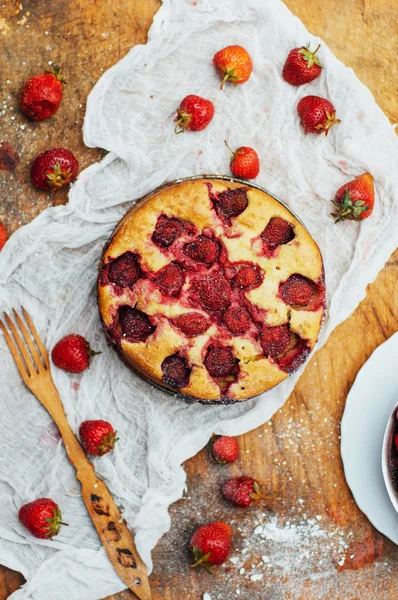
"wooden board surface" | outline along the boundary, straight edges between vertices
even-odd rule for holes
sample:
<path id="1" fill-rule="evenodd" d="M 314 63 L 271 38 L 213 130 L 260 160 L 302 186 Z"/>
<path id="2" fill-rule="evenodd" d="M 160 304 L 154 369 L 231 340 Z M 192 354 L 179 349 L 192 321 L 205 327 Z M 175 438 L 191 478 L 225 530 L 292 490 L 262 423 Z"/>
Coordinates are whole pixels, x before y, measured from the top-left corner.
<path id="1" fill-rule="evenodd" d="M 239 439 L 242 456 L 239 463 L 225 470 L 210 464 L 204 451 L 186 463 L 189 490 L 187 498 L 179 501 L 171 508 L 172 528 L 154 551 L 155 568 L 151 580 L 154 600 L 199 600 L 206 591 L 213 600 L 325 600 L 392 600 L 398 598 L 398 548 L 379 536 L 356 506 L 345 482 L 339 452 L 339 425 L 346 397 L 358 371 L 375 348 L 398 329 L 397 291 L 398 257 L 396 252 L 368 290 L 366 298 L 350 318 L 333 332 L 325 347 L 313 357 L 290 398 L 270 422 Z M 101 74 L 137 43 L 144 43 L 152 17 L 159 5 L 158 0 L 105 0 L 93 3 L 82 0 L 32 0 L 21 3 L 9 0 L 0 7 L 1 77 L 0 87 L 1 139 L 12 144 L 20 154 L 21 162 L 14 174 L 0 171 L 0 217 L 11 232 L 30 220 L 46 207 L 66 201 L 66 192 L 62 190 L 54 196 L 34 191 L 29 182 L 29 163 L 38 151 L 61 144 L 75 151 L 82 168 L 103 156 L 102 150 L 84 148 L 81 131 L 87 94 Z M 379 104 L 393 123 L 398 123 L 398 6 L 395 0 L 330 0 L 327 4 L 314 0 L 287 0 L 286 4 L 312 32 L 324 38 L 337 56 L 354 69 L 361 80 L 370 88 Z M 233 556 L 237 558 L 212 576 L 189 571 L 186 545 L 195 525 L 216 518 L 231 520 L 236 533 Z M 17 110 L 17 98 L 22 82 L 31 75 L 47 67 L 50 61 L 64 65 L 68 82 L 63 103 L 55 118 L 41 124 L 28 122 Z M 242 512 L 227 507 L 219 498 L 217 490 L 221 480 L 242 472 L 251 474 L 268 484 L 275 494 L 270 513 L 262 507 Z M 23 581 L 22 576 L 5 568 L 0 568 L 0 600 L 5 600 Z M 338 571 L 338 562 L 345 553 L 350 566 L 358 566 L 366 557 L 371 563 L 359 570 Z M 252 533 L 260 522 L 266 529 L 268 539 Z M 128 600 L 134 596 L 126 591 L 108 600 Z M 373 563 L 374 552 L 381 551 L 381 556 Z"/>

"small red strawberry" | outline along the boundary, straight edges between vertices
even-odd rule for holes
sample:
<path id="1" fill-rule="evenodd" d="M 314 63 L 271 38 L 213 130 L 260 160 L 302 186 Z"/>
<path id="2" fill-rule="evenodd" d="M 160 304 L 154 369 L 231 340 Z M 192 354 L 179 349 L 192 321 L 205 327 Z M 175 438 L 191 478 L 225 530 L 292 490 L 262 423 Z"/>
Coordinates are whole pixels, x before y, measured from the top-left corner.
<path id="1" fill-rule="evenodd" d="M 32 183 L 38 188 L 53 191 L 68 184 L 76 179 L 79 164 L 76 158 L 70 151 L 63 148 L 52 148 L 37 155 L 33 161 L 31 167 L 31 177 Z"/>
<path id="2" fill-rule="evenodd" d="M 0 225 L 0 251 L 2 250 L 6 242 L 7 238 L 7 233 L 5 228 L 3 224 L 1 222 Z"/>
<path id="3" fill-rule="evenodd" d="M 364 220 L 371 215 L 374 207 L 374 191 L 373 178 L 368 172 L 361 175 L 354 180 L 347 183 L 340 187 L 336 193 L 333 203 L 337 210 L 333 215 L 336 219 L 335 223 L 347 219 L 358 221 Z"/>
<path id="4" fill-rule="evenodd" d="M 65 371 L 73 373 L 80 373 L 87 369 L 90 363 L 91 357 L 101 352 L 94 352 L 85 338 L 76 334 L 70 334 L 61 339 L 54 347 L 52 351 L 52 360 L 57 367 Z"/>
<path id="5" fill-rule="evenodd" d="M 336 112 L 334 106 L 326 99 L 316 96 L 306 96 L 300 100 L 297 106 L 297 109 L 300 120 L 306 134 L 309 133 L 320 134 L 325 133 L 326 136 L 330 128 L 341 121 L 336 118 Z"/>
<path id="6" fill-rule="evenodd" d="M 213 58 L 213 64 L 223 79 L 219 89 L 222 89 L 225 82 L 229 81 L 234 84 L 243 84 L 248 80 L 252 72 L 252 61 L 247 51 L 242 47 L 238 45 L 231 45 L 217 52 Z"/>
<path id="7" fill-rule="evenodd" d="M 200 131 L 207 127 L 214 115 L 214 106 L 211 101 L 196 95 L 188 95 L 183 99 L 177 112 L 175 131 L 175 133 L 182 133 L 186 130 L 195 131 Z"/>
<path id="8" fill-rule="evenodd" d="M 82 423 L 79 429 L 79 433 L 82 444 L 86 452 L 94 455 L 103 456 L 113 449 L 115 444 L 118 440 L 117 435 L 112 426 L 109 422 L 102 420 L 90 420 Z"/>
<path id="9" fill-rule="evenodd" d="M 210 567 L 222 564 L 227 559 L 231 549 L 232 531 L 229 525 L 224 522 L 221 521 L 208 524 L 198 528 L 191 539 L 190 546 L 195 561 L 191 568 L 199 566 Z"/>
<path id="10" fill-rule="evenodd" d="M 320 74 L 323 67 L 319 59 L 316 54 L 320 47 L 320 44 L 313 53 L 310 49 L 309 44 L 306 47 L 296 48 L 290 51 L 284 65 L 282 75 L 284 80 L 294 86 L 299 86 L 310 82 L 316 79 Z"/>
<path id="11" fill-rule="evenodd" d="M 211 459 L 215 462 L 222 465 L 235 462 L 239 456 L 239 447 L 237 441 L 234 437 L 226 436 L 215 436 L 214 433 L 210 440 L 209 445 L 209 451 Z"/>
<path id="12" fill-rule="evenodd" d="M 24 84 L 20 98 L 20 107 L 25 114 L 32 119 L 41 121 L 51 116 L 57 111 L 61 101 L 63 92 L 62 84 L 66 82 L 62 79 L 60 67 L 55 67 L 53 73 L 49 72 L 33 76 Z"/>
<path id="13" fill-rule="evenodd" d="M 233 175 L 239 178 L 248 179 L 253 179 L 258 176 L 260 169 L 260 164 L 257 152 L 252 147 L 240 147 L 234 152 L 228 145 L 226 141 L 225 143 L 232 156 L 230 164 L 230 168 Z"/>
<path id="14" fill-rule="evenodd" d="M 19 509 L 18 517 L 20 521 L 35 537 L 43 539 L 50 539 L 58 534 L 61 525 L 69 525 L 63 522 L 61 512 L 58 506 L 52 499 L 46 498 L 41 498 L 24 505 Z"/>
<path id="15" fill-rule="evenodd" d="M 260 483 L 251 477 L 245 476 L 240 477 L 232 478 L 225 482 L 222 487 L 222 495 L 228 502 L 236 506 L 244 508 L 258 504 L 261 499 L 261 492 Z"/>

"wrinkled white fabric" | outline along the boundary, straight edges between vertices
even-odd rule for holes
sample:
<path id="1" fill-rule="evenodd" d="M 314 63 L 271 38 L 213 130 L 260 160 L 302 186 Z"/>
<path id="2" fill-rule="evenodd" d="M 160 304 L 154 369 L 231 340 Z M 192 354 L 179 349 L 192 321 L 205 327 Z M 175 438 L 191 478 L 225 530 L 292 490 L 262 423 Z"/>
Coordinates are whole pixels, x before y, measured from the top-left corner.
<path id="1" fill-rule="evenodd" d="M 300 372 L 270 392 L 245 403 L 229 406 L 190 405 L 157 389 L 137 378 L 106 344 L 97 313 L 95 283 L 100 252 L 115 225 L 135 200 L 165 182 L 193 174 L 229 173 L 229 156 L 224 144 L 254 146 L 261 157 L 261 173 L 256 181 L 281 198 L 301 217 L 320 246 L 325 263 L 329 307 L 318 345 L 322 345 L 334 327 L 350 315 L 397 244 L 398 233 L 398 143 L 390 123 L 352 71 L 336 59 L 323 42 L 320 55 L 326 68 L 315 82 L 296 89 L 281 80 L 281 70 L 289 48 L 310 42 L 319 43 L 279 0 L 166 0 L 156 16 L 146 46 L 137 46 L 101 78 L 88 98 L 84 135 L 87 146 L 100 146 L 110 152 L 102 162 L 85 170 L 71 190 L 69 204 L 49 209 L 13 235 L 0 255 L 0 308 L 4 310 L 23 305 L 29 310 L 48 349 L 66 333 L 77 332 L 87 337 L 94 348 L 103 350 L 86 373 L 75 377 L 54 368 L 53 374 L 73 430 L 86 418 L 108 418 L 117 429 L 120 439 L 114 452 L 94 462 L 98 473 L 106 482 L 136 535 L 137 548 L 151 570 L 151 550 L 170 525 L 168 506 L 182 495 L 186 477 L 181 463 L 204 446 L 212 432 L 236 435 L 254 428 L 270 418 L 291 392 Z M 13 600 L 96 600 L 124 588 L 107 559 L 85 509 L 74 474 L 49 415 L 23 385 L 2 337 L 0 337 L 1 391 L 0 454 L 0 562 L 23 573 L 29 582 L 12 596 Z M 330 201 L 337 187 L 367 170 L 375 177 L 376 204 L 373 216 L 361 224 L 350 222 L 333 225 Z M 19 505 L 40 496 L 50 496 L 58 502 L 69 525 L 53 542 L 36 540 L 17 521 Z M 297 123 L 296 104 L 307 93 L 330 97 L 342 122 L 327 136 L 304 136 Z M 219 80 L 210 62 L 216 50 L 235 42 L 249 49 L 255 68 L 248 84 L 219 90 Z M 173 114 L 181 99 L 190 92 L 212 99 L 215 105 L 215 119 L 204 132 L 173 135 Z"/>

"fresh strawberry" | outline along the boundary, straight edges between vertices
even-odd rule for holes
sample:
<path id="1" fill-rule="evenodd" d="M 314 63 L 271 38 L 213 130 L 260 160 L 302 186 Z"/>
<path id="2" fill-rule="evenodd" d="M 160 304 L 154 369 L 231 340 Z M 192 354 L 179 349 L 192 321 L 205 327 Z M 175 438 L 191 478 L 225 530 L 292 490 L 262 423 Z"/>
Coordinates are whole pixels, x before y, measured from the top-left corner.
<path id="1" fill-rule="evenodd" d="M 225 562 L 229 555 L 231 547 L 232 531 L 229 525 L 224 522 L 220 521 L 208 524 L 198 528 L 191 539 L 190 548 L 194 557 L 194 563 L 191 567 L 203 566 L 208 568 L 214 566 L 219 565 Z"/>
<path id="2" fill-rule="evenodd" d="M 177 112 L 175 131 L 175 133 L 182 133 L 186 130 L 195 131 L 199 131 L 206 128 L 214 116 L 214 106 L 211 101 L 196 95 L 188 95 L 183 99 Z"/>
<path id="3" fill-rule="evenodd" d="M 5 244 L 7 239 L 7 233 L 5 228 L 3 224 L 1 222 L 0 225 L 0 251 L 1 251 Z"/>
<path id="4" fill-rule="evenodd" d="M 253 179 L 258 176 L 260 169 L 260 164 L 257 152 L 252 147 L 240 147 L 234 152 L 228 145 L 225 140 L 225 143 L 232 156 L 230 163 L 230 168 L 233 175 L 240 178 L 247 179 Z"/>
<path id="5" fill-rule="evenodd" d="M 363 220 L 370 216 L 374 207 L 374 192 L 373 177 L 368 173 L 364 173 L 355 179 L 340 187 L 336 193 L 333 203 L 337 210 L 333 215 L 336 219 L 335 223 L 347 219 L 358 221 Z"/>
<path id="6" fill-rule="evenodd" d="M 297 106 L 297 109 L 300 120 L 306 134 L 309 133 L 320 134 L 325 133 L 326 136 L 332 126 L 340 122 L 340 120 L 336 118 L 336 112 L 334 106 L 326 99 L 316 96 L 306 96 L 300 100 Z"/>
<path id="7" fill-rule="evenodd" d="M 239 456 L 239 447 L 237 441 L 234 437 L 226 436 L 215 436 L 214 433 L 210 440 L 209 445 L 209 451 L 211 459 L 215 462 L 222 465 L 235 462 Z"/>
<path id="8" fill-rule="evenodd" d="M 20 107 L 25 114 L 32 119 L 41 121 L 51 116 L 58 110 L 63 95 L 62 84 L 66 82 L 61 78 L 61 68 L 55 67 L 53 73 L 49 72 L 33 76 L 25 83 L 20 96 Z"/>
<path id="9" fill-rule="evenodd" d="M 102 420 L 90 420 L 82 423 L 79 429 L 79 433 L 82 444 L 86 452 L 94 455 L 103 456 L 113 449 L 115 444 L 118 440 L 117 435 L 112 426 L 109 422 Z"/>
<path id="10" fill-rule="evenodd" d="M 19 509 L 18 517 L 20 521 L 35 537 L 43 539 L 50 539 L 58 534 L 61 525 L 68 525 L 62 521 L 62 517 L 61 512 L 58 506 L 52 499 L 46 498 L 41 498 L 24 505 Z"/>
<path id="11" fill-rule="evenodd" d="M 70 151 L 63 148 L 52 148 L 37 155 L 33 161 L 31 167 L 31 179 L 33 184 L 38 188 L 53 191 L 68 184 L 76 179 L 79 164 L 76 158 Z"/>
<path id="12" fill-rule="evenodd" d="M 309 44 L 305 47 L 296 48 L 290 51 L 284 65 L 282 75 L 284 80 L 294 86 L 299 86 L 311 82 L 319 76 L 323 67 L 319 59 L 316 54 L 320 47 L 320 44 L 313 53 L 310 49 Z"/>
<path id="13" fill-rule="evenodd" d="M 70 334 L 61 339 L 54 347 L 52 351 L 52 360 L 57 367 L 65 371 L 73 373 L 80 373 L 87 369 L 90 363 L 91 357 L 101 352 L 94 352 L 85 338 L 80 335 L 74 334 Z"/>
<path id="14" fill-rule="evenodd" d="M 222 495 L 228 502 L 236 506 L 244 508 L 258 504 L 261 498 L 261 494 L 260 483 L 251 477 L 245 476 L 240 477 L 232 478 L 225 482 L 222 487 Z"/>
<path id="15" fill-rule="evenodd" d="M 217 52 L 213 58 L 213 64 L 222 77 L 222 81 L 220 87 L 221 90 L 225 82 L 229 81 L 234 84 L 243 84 L 248 80 L 252 72 L 252 61 L 247 51 L 242 47 L 238 45 L 231 45 Z"/>

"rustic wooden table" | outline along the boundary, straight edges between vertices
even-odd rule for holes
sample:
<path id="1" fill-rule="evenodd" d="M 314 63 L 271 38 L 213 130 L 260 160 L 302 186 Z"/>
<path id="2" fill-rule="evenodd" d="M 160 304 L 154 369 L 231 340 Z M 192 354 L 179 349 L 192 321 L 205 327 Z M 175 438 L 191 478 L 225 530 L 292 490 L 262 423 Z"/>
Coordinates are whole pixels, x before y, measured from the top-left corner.
<path id="1" fill-rule="evenodd" d="M 154 552 L 154 573 L 151 578 L 154 600 L 199 600 L 206 591 L 212 599 L 273 600 L 392 600 L 398 598 L 398 548 L 377 533 L 356 506 L 345 482 L 339 451 L 339 427 L 346 396 L 358 371 L 376 347 L 398 329 L 397 297 L 398 253 L 395 253 L 368 290 L 367 296 L 350 318 L 334 331 L 325 347 L 312 358 L 289 400 L 270 422 L 239 439 L 241 461 L 227 470 L 229 476 L 243 472 L 252 474 L 273 488 L 276 495 L 269 512 L 262 507 L 242 512 L 228 507 L 213 493 L 227 472 L 211 464 L 204 451 L 186 463 L 190 494 L 171 508 L 172 526 Z M 61 143 L 75 152 L 83 168 L 102 157 L 103 151 L 84 147 L 81 132 L 87 95 L 101 74 L 123 56 L 134 44 L 144 43 L 153 16 L 159 6 L 159 0 L 105 0 L 93 3 L 82 0 L 60 0 L 50 3 L 43 0 L 7 1 L 0 6 L 1 74 L 0 112 L 2 127 L 1 140 L 11 143 L 20 154 L 20 163 L 14 173 L 0 171 L 0 218 L 11 232 L 32 219 L 47 206 L 65 202 L 68 194 L 63 190 L 52 196 L 34 190 L 30 185 L 28 165 L 37 152 Z M 314 0 L 285 0 L 288 6 L 312 32 L 324 38 L 337 56 L 354 69 L 361 80 L 370 88 L 379 104 L 393 123 L 398 123 L 398 6 L 395 0 L 330 0 L 327 4 Z M 223 517 L 231 521 L 237 533 L 232 561 L 212 576 L 191 571 L 187 566 L 186 542 L 196 523 Z M 68 83 L 62 105 L 55 117 L 42 123 L 29 123 L 17 109 L 17 98 L 22 82 L 31 75 L 47 67 L 51 62 L 63 65 Z M 24 582 L 21 574 L 0 567 L 0 600 L 4 600 Z M 127 591 L 115 596 L 111 600 L 127 600 L 134 596 Z M 345 555 L 345 569 L 338 565 Z"/>

